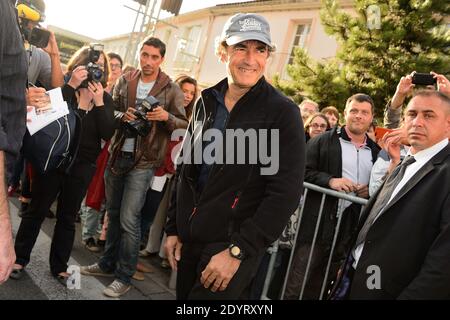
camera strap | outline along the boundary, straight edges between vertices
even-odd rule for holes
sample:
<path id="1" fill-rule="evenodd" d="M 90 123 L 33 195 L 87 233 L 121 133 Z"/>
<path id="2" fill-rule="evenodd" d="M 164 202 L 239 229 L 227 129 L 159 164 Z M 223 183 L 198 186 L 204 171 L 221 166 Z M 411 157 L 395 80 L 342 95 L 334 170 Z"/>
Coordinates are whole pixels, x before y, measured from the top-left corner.
<path id="1" fill-rule="evenodd" d="M 128 73 L 124 76 L 127 81 L 127 109 L 131 107 L 135 107 L 136 99 L 137 88 L 139 80 L 140 70 L 135 70 Z M 111 162 L 111 169 L 114 174 L 119 175 L 124 175 L 130 172 L 138 164 L 142 156 L 142 152 L 136 160 L 135 158 L 134 164 L 129 168 L 121 172 L 115 169 L 114 168 L 114 164 L 121 149 L 125 140 L 123 135 L 120 140 L 113 152 Z M 137 155 L 136 148 L 137 142 L 136 140 L 134 154 Z"/>

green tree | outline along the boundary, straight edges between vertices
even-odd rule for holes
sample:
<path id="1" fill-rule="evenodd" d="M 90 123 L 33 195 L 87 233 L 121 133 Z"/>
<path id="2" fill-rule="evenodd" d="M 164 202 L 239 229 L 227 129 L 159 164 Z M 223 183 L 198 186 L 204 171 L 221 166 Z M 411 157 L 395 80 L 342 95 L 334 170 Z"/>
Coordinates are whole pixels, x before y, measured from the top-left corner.
<path id="1" fill-rule="evenodd" d="M 275 85 L 298 102 L 307 97 L 316 101 L 323 107 L 327 105 L 334 105 L 342 110 L 348 97 L 353 93 L 361 92 L 369 94 L 375 100 L 377 116 L 381 116 L 385 105 L 394 93 L 398 82 L 402 76 L 410 73 L 414 70 L 421 72 L 434 71 L 448 76 L 450 72 L 450 29 L 443 20 L 450 15 L 450 2 L 441 0 L 354 0 L 355 14 L 349 14 L 340 10 L 337 0 L 322 0 L 321 20 L 326 32 L 337 40 L 339 47 L 335 58 L 325 61 L 313 61 L 303 49 L 296 49 L 293 64 L 288 66 L 288 73 L 292 80 L 285 83 L 275 76 Z M 376 5 L 380 12 L 380 24 L 373 29 L 366 11 L 370 5 Z"/>

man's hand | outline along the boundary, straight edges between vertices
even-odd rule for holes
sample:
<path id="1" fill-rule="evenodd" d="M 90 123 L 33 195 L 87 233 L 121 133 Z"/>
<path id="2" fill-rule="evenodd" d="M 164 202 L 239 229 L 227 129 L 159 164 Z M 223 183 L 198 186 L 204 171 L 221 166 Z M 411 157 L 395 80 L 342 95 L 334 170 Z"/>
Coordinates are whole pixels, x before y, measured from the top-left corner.
<path id="1" fill-rule="evenodd" d="M 444 75 L 438 74 L 434 72 L 430 72 L 434 77 L 435 79 L 436 77 L 438 90 L 439 91 L 446 95 L 450 98 L 450 81 Z"/>
<path id="2" fill-rule="evenodd" d="M 343 191 L 347 193 L 353 192 L 356 191 L 356 184 L 350 180 L 346 178 L 334 178 L 330 179 L 329 184 L 330 188 L 337 191 Z"/>
<path id="3" fill-rule="evenodd" d="M 49 97 L 46 93 L 46 92 L 45 88 L 28 87 L 26 94 L 27 102 L 27 106 L 33 106 L 37 108 L 38 109 L 42 109 L 49 106 L 50 100 L 49 102 Z"/>
<path id="4" fill-rule="evenodd" d="M 0 285 L 7 280 L 11 272 L 16 259 L 13 242 L 9 209 L 5 179 L 5 160 L 4 151 L 0 150 L 0 222 Z"/>
<path id="5" fill-rule="evenodd" d="M 136 110 L 135 108 L 129 107 L 121 119 L 123 122 L 127 122 L 136 120 L 137 118 L 134 114 L 134 113 Z"/>
<path id="6" fill-rule="evenodd" d="M 182 244 L 178 236 L 168 236 L 166 240 L 165 249 L 167 257 L 168 260 L 172 269 L 172 270 L 176 271 L 177 269 L 177 262 L 180 261 L 181 257 L 181 252 Z"/>
<path id="7" fill-rule="evenodd" d="M 391 173 L 401 161 L 400 160 L 400 155 L 401 145 L 407 143 L 406 133 L 403 127 L 398 129 L 384 135 L 383 139 L 382 139 L 384 146 L 383 148 L 387 151 L 391 160 L 389 166 L 387 170 L 387 174 Z"/>
<path id="8" fill-rule="evenodd" d="M 167 121 L 169 118 L 169 113 L 162 108 L 163 107 L 158 106 L 151 112 L 147 112 L 147 120 L 160 121 Z"/>
<path id="9" fill-rule="evenodd" d="M 401 143 L 404 138 L 404 131 L 403 129 L 399 129 L 388 133 L 384 135 L 382 139 L 384 148 L 389 155 L 391 161 L 397 164 L 400 162 L 400 148 L 402 143 Z"/>
<path id="10" fill-rule="evenodd" d="M 212 292 L 220 291 L 224 291 L 235 274 L 240 266 L 241 260 L 235 258 L 230 255 L 229 250 L 230 249 L 226 249 L 213 256 L 203 272 L 200 280 L 205 288 L 211 288 Z"/>
<path id="11" fill-rule="evenodd" d="M 368 185 L 362 185 L 358 184 L 357 186 L 356 184 L 356 194 L 358 197 L 365 198 L 365 199 L 369 198 L 369 190 Z"/>
<path id="12" fill-rule="evenodd" d="M 72 88 L 77 89 L 86 78 L 87 80 L 88 74 L 88 73 L 85 67 L 83 66 L 77 66 L 72 72 L 70 80 L 68 82 L 68 86 L 69 84 Z"/>
<path id="13" fill-rule="evenodd" d="M 59 51 L 55 36 L 53 32 L 46 29 L 43 29 L 50 32 L 50 34 L 49 41 L 47 45 L 43 50 L 49 54 L 50 56 L 51 57 L 55 55 L 59 55 Z"/>
<path id="14" fill-rule="evenodd" d="M 415 72 L 414 70 L 410 75 L 405 76 L 400 79 L 400 81 L 397 86 L 396 91 L 391 101 L 391 108 L 396 109 L 400 108 L 404 102 L 405 99 L 410 93 L 412 89 L 415 85 L 412 82 L 412 78 Z"/>
<path id="15" fill-rule="evenodd" d="M 0 231 L 1 232 L 0 237 L 0 284 L 4 283 L 8 279 L 11 272 L 16 259 L 12 237 L 12 234 L 9 232 L 5 232 L 1 226 Z M 0 223 L 3 223 L 2 219 L 0 219 Z"/>

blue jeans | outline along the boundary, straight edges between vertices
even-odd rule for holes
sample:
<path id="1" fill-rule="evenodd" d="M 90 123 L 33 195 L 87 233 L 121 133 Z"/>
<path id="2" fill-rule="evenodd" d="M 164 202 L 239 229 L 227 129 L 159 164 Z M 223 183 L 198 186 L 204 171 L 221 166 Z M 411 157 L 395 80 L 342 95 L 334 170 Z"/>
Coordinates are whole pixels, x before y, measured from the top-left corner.
<path id="1" fill-rule="evenodd" d="M 153 169 L 139 169 L 135 168 L 123 175 L 115 175 L 111 170 L 110 164 L 108 165 L 105 174 L 106 208 L 109 218 L 109 224 L 106 238 L 105 251 L 99 262 L 100 268 L 107 272 L 115 272 L 115 278 L 120 281 L 126 284 L 130 284 L 131 278 L 135 272 L 138 258 L 140 239 L 141 211 L 145 201 L 147 191 L 150 185 L 154 173 Z M 118 156 L 115 163 L 115 168 L 119 170 L 130 167 L 135 161 L 131 158 L 124 158 Z"/>

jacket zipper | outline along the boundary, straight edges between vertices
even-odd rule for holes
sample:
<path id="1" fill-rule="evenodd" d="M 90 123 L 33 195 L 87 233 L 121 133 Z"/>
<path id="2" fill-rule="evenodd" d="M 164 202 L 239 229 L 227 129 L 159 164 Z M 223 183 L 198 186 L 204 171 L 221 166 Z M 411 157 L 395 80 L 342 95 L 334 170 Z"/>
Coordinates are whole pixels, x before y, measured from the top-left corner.
<path id="1" fill-rule="evenodd" d="M 231 207 L 231 209 L 235 210 L 240 198 L 242 191 L 239 191 L 236 195 L 233 203 Z"/>
<path id="2" fill-rule="evenodd" d="M 71 136 L 70 133 L 70 127 L 69 122 L 67 116 L 64 116 L 65 122 L 67 129 L 68 133 L 68 137 L 67 141 L 68 139 L 67 147 L 65 153 L 67 153 L 69 149 L 70 145 Z"/>
<path id="3" fill-rule="evenodd" d="M 359 160 L 360 156 L 359 149 L 355 150 L 357 151 L 357 182 L 359 185 L 359 162 L 360 158 Z"/>
<path id="4" fill-rule="evenodd" d="M 197 208 L 198 207 L 194 206 L 188 221 L 190 222 L 195 214 L 197 210 Z"/>
<path id="5" fill-rule="evenodd" d="M 71 138 L 70 131 L 70 127 L 67 116 L 64 116 L 65 124 L 67 131 L 68 134 L 67 145 L 66 149 L 63 155 L 64 157 L 64 158 L 68 156 L 69 152 L 70 142 Z"/>
<path id="6" fill-rule="evenodd" d="M 212 165 L 207 178 L 206 183 L 203 189 L 205 189 L 207 185 L 208 180 L 209 180 L 211 175 L 213 171 L 216 166 L 216 162 L 215 161 Z M 231 117 L 232 112 L 234 111 L 236 106 L 230 111 L 225 123 L 224 128 L 224 130 L 226 130 L 230 119 Z M 218 172 L 217 173 L 224 169 L 223 168 L 225 164 L 222 164 L 222 166 Z M 201 199 L 201 194 L 202 196 L 203 190 L 200 195 L 200 199 L 199 200 Z M 214 121 L 210 121 L 211 123 Z M 209 130 L 209 127 L 208 128 Z"/>
<path id="7" fill-rule="evenodd" d="M 53 152 L 55 146 L 57 142 L 58 141 L 62 131 L 62 127 L 60 122 L 58 120 L 57 122 L 59 126 L 59 132 L 57 138 L 55 139 L 53 144 L 48 155 L 48 156 L 44 169 L 44 171 L 46 171 L 49 163 L 49 161 Z"/>
<path id="8" fill-rule="evenodd" d="M 198 204 L 201 198 L 201 197 L 202 192 L 198 195 L 193 185 L 193 180 L 189 178 L 191 177 L 187 177 L 188 183 L 190 187 L 194 197 L 194 205 L 193 210 L 190 216 L 188 221 L 190 222 L 195 214 L 196 213 Z M 203 97 L 201 97 L 202 103 L 204 107 L 205 111 L 205 115 L 204 115 L 206 119 L 205 122 L 207 124 L 206 128 L 204 127 L 203 126 L 202 131 L 204 130 L 208 130 L 210 128 L 211 124 L 214 121 L 211 121 L 212 114 L 210 114 L 207 118 L 205 104 Z M 191 153 L 192 155 L 194 151 L 193 149 L 195 145 L 195 141 L 192 141 Z M 212 172 L 209 172 L 208 177 L 209 180 L 209 174 Z M 203 136 L 202 134 L 201 137 Z"/>
<path id="9" fill-rule="evenodd" d="M 190 224 L 190 233 L 192 237 L 192 223 L 190 223 L 192 219 L 197 212 L 197 208 L 199 204 L 203 194 L 203 190 L 207 187 L 207 184 L 214 169 L 217 163 L 213 163 L 208 175 L 205 186 L 204 187 L 201 193 L 200 193 L 197 198 L 197 193 L 194 188 L 192 184 L 189 182 L 189 184 L 191 188 L 194 195 L 194 199 L 196 199 L 196 201 L 194 201 L 194 206 L 192 211 L 188 220 L 189 224 Z M 211 120 L 212 114 L 210 114 L 207 118 L 205 122 L 207 122 L 208 126 L 202 128 L 202 131 L 207 130 L 211 127 L 213 120 Z M 236 104 L 229 114 L 226 121 L 224 128 L 224 130 L 226 130 L 232 113 L 236 108 Z M 202 102 L 205 110 L 206 111 L 206 105 L 205 105 L 203 97 L 201 97 Z M 239 200 L 237 197 L 237 201 L 235 198 L 235 206 Z M 223 169 L 224 165 L 222 165 L 222 168 L 217 172 L 219 172 Z M 206 112 L 205 113 L 205 118 L 206 116 Z M 200 136 L 203 137 L 203 134 Z"/>

